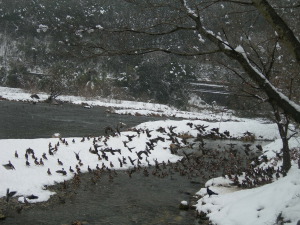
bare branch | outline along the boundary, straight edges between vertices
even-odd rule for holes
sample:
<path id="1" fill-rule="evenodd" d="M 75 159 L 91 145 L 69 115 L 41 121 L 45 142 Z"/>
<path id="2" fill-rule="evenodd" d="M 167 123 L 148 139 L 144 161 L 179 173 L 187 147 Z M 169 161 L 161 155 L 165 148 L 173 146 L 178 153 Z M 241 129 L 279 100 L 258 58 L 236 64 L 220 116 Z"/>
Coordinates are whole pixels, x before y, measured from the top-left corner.
<path id="1" fill-rule="evenodd" d="M 269 63 L 268 61 L 269 65 L 268 68 L 265 70 L 266 76 L 269 80 L 270 78 L 271 71 L 275 62 L 275 59 L 276 47 L 278 43 L 278 42 L 277 40 L 274 44 L 273 51 L 272 49 L 271 57 L 269 57 Z"/>
<path id="2" fill-rule="evenodd" d="M 178 31 L 185 30 L 193 30 L 196 28 L 194 27 L 187 27 L 175 26 L 173 23 L 172 25 L 174 28 L 167 31 L 161 32 L 150 32 L 146 31 L 157 27 L 163 25 L 163 23 L 162 23 L 146 28 L 143 29 L 145 30 L 137 30 L 129 28 L 115 29 L 103 29 L 103 31 L 105 31 L 113 33 L 124 33 L 128 32 L 131 33 L 144 34 L 154 36 L 161 36 L 174 33 Z M 167 23 L 164 24 L 167 25 Z"/>
<path id="3" fill-rule="evenodd" d="M 113 50 L 102 46 L 83 44 L 82 45 L 78 44 L 73 44 L 70 46 L 74 47 L 78 47 L 86 51 L 81 53 L 85 54 L 83 53 L 88 53 L 83 57 L 87 58 L 88 57 L 90 58 L 100 56 L 106 56 L 127 55 L 142 55 L 155 52 L 162 52 L 175 55 L 182 56 L 197 56 L 208 55 L 222 52 L 218 49 L 209 51 L 204 51 L 200 52 L 198 51 L 190 52 L 178 51 L 170 49 L 162 48 L 156 47 L 158 48 L 138 48 L 119 50 Z"/>
<path id="4" fill-rule="evenodd" d="M 299 64 L 300 64 L 300 42 L 296 37 L 293 32 L 286 23 L 276 12 L 272 6 L 265 0 L 252 0 L 253 4 L 257 9 L 271 25 L 279 35 L 279 39 L 287 46 L 289 50 L 294 56 Z"/>

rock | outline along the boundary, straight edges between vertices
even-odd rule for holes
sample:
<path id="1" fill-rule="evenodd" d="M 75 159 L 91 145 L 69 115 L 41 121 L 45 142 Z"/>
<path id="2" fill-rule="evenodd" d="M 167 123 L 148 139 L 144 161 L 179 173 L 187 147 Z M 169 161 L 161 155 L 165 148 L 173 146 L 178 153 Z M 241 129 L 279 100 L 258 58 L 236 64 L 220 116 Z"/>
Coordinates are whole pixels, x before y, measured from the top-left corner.
<path id="1" fill-rule="evenodd" d="M 36 94 L 32 94 L 30 97 L 33 99 L 40 99 L 40 97 Z"/>
<path id="2" fill-rule="evenodd" d="M 193 197 L 190 199 L 190 208 L 194 210 L 196 209 L 196 206 L 198 199 L 197 199 Z"/>
<path id="3" fill-rule="evenodd" d="M 60 133 L 54 133 L 52 136 L 52 138 L 60 138 L 61 137 Z"/>
<path id="4" fill-rule="evenodd" d="M 203 221 L 204 220 L 208 220 L 208 218 L 206 214 L 207 213 L 205 213 L 201 211 L 202 212 L 198 213 L 198 217 Z"/>
<path id="5" fill-rule="evenodd" d="M 110 107 L 106 109 L 106 112 L 109 113 L 115 113 L 115 109 L 112 107 Z"/>
<path id="6" fill-rule="evenodd" d="M 47 97 L 49 98 L 47 99 L 43 102 L 48 103 L 54 105 L 61 105 L 59 104 L 63 103 L 58 100 L 50 96 L 51 97 Z"/>
<path id="7" fill-rule="evenodd" d="M 58 100 L 54 99 L 52 99 L 50 103 L 51 104 L 56 105 L 60 105 L 61 104 Z"/>
<path id="8" fill-rule="evenodd" d="M 73 220 L 72 225 L 82 225 L 89 224 L 85 221 L 74 221 Z"/>
<path id="9" fill-rule="evenodd" d="M 71 225 L 82 225 L 84 224 L 80 221 L 75 221 L 71 223 L 73 224 Z"/>
<path id="10" fill-rule="evenodd" d="M 181 201 L 180 206 L 179 204 L 179 209 L 182 210 L 188 210 L 189 208 L 188 202 L 186 201 Z"/>
<path id="11" fill-rule="evenodd" d="M 0 212 L 0 220 L 2 220 L 6 219 L 6 216 Z"/>
<path id="12" fill-rule="evenodd" d="M 190 209 L 195 210 L 196 210 L 196 204 L 192 204 L 190 207 Z"/>
<path id="13" fill-rule="evenodd" d="M 89 109 L 93 108 L 93 106 L 88 104 L 89 103 L 82 103 L 81 105 L 84 107 L 82 108 Z"/>

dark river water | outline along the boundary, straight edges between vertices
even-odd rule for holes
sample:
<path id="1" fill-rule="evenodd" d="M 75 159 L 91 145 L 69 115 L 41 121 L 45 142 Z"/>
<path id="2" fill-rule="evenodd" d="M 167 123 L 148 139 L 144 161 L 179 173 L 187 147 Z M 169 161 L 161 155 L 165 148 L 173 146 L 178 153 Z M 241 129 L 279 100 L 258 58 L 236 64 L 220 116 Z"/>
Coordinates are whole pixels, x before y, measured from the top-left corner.
<path id="1" fill-rule="evenodd" d="M 179 225 L 198 224 L 194 210 L 184 211 L 179 210 L 179 205 L 182 200 L 189 200 L 189 193 L 193 193 L 200 188 L 199 184 L 194 184 L 190 182 L 186 176 L 180 176 L 175 174 L 171 177 L 160 178 L 152 176 L 145 177 L 141 171 L 134 174 L 130 177 L 122 171 L 118 171 L 113 181 L 109 181 L 107 174 L 101 176 L 100 180 L 95 184 L 90 181 L 91 175 L 85 174 L 81 176 L 81 185 L 76 189 L 70 182 L 66 190 L 59 191 L 53 198 L 49 204 L 42 204 L 33 208 L 25 209 L 19 214 L 15 213 L 10 216 L 0 224 L 22 224 L 53 225 L 71 224 L 75 221 L 79 221 L 84 224 L 95 225 L 130 225 L 136 224 L 155 225 L 174 224 Z M 55 189 L 59 189 L 62 185 L 57 185 Z M 63 200 L 59 200 L 58 196 L 62 196 Z"/>
<path id="2" fill-rule="evenodd" d="M 104 128 L 107 126 L 115 127 L 119 122 L 123 122 L 129 127 L 137 125 L 143 122 L 163 119 L 164 118 L 152 117 L 134 116 L 105 113 L 106 107 L 96 107 L 89 109 L 87 109 L 80 105 L 65 104 L 59 105 L 52 105 L 44 103 L 39 103 L 35 105 L 25 102 L 20 102 L 0 101 L 0 139 L 25 138 L 49 138 L 55 133 L 59 133 L 64 137 L 76 137 L 92 135 L 95 136 L 99 136 L 104 134 Z"/>

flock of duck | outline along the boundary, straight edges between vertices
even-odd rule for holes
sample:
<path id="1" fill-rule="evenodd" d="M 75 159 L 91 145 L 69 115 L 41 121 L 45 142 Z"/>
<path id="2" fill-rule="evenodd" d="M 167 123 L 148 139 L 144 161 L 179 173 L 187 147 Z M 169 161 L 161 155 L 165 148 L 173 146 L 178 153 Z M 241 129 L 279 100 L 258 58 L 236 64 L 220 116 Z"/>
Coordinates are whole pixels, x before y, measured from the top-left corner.
<path id="1" fill-rule="evenodd" d="M 216 151 L 205 148 L 205 138 L 230 138 L 230 133 L 227 131 L 221 133 L 218 128 L 207 129 L 207 126 L 197 125 L 190 122 L 186 124 L 190 129 L 197 130 L 197 137 L 193 138 L 189 135 L 176 133 L 176 126 L 160 127 L 155 130 L 133 128 L 123 133 L 119 131 L 123 126 L 122 124 L 115 129 L 111 127 L 105 128 L 106 136 L 94 137 L 83 137 L 79 142 L 91 141 L 92 145 L 89 149 L 87 153 L 97 157 L 98 163 L 95 165 L 86 165 L 87 161 L 83 162 L 81 152 L 73 152 L 69 155 L 77 160 L 74 166 L 68 166 L 68 170 L 64 169 L 65 162 L 57 157 L 57 166 L 62 168 L 55 170 L 47 169 L 47 175 L 51 176 L 55 173 L 65 176 L 72 174 L 72 183 L 76 186 L 81 184 L 80 173 L 87 171 L 92 175 L 90 179 L 91 184 L 96 184 L 106 173 L 111 183 L 120 171 L 115 169 L 116 168 L 126 172 L 129 178 L 133 176 L 135 172 L 142 172 L 147 177 L 151 175 L 160 178 L 172 177 L 176 173 L 182 176 L 186 176 L 193 181 L 201 179 L 204 181 L 217 176 L 222 176 L 231 180 L 234 185 L 247 188 L 263 183 L 270 182 L 276 175 L 277 179 L 283 172 L 277 167 L 258 168 L 257 165 L 267 159 L 259 156 L 262 152 L 262 147 L 259 145 L 254 146 L 255 151 L 250 144 L 244 144 L 244 149 L 239 149 L 233 144 L 229 144 L 227 148 Z M 38 166 L 42 166 L 46 167 L 49 157 L 54 157 L 60 149 L 61 145 L 68 146 L 76 143 L 79 139 L 68 140 L 60 137 L 56 144 L 49 143 L 48 148 L 48 152 L 43 152 L 39 158 L 35 150 L 31 148 L 26 149 L 24 156 L 20 156 L 17 150 L 14 154 L 15 158 L 23 158 L 26 167 Z M 181 154 L 182 158 L 174 162 L 159 160 L 150 156 L 160 142 L 167 142 L 172 154 Z M 122 137 L 123 148 L 113 148 L 108 143 L 113 137 Z M 143 150 L 139 145 L 132 146 L 129 144 L 142 136 L 145 136 L 145 142 Z M 11 191 L 7 188 L 6 201 L 16 195 L 16 191 Z M 2 165 L 8 170 L 16 170 L 10 159 L 8 163 Z M 39 196 L 31 195 L 29 196 L 24 196 L 24 203 L 28 204 L 27 199 L 35 199 Z M 110 161 L 111 156 L 117 157 L 117 161 Z M 207 189 L 208 195 L 216 194 Z M 67 187 L 65 180 L 63 184 L 66 189 Z M 125 150 L 131 154 L 123 154 Z M 251 134 L 245 133 L 246 136 Z"/>

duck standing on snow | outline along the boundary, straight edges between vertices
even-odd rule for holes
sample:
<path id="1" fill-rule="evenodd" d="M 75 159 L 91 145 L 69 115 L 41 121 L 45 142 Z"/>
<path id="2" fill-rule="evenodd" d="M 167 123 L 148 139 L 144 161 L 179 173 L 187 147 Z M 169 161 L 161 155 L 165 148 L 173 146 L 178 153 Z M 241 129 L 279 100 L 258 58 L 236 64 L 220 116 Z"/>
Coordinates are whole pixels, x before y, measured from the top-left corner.
<path id="1" fill-rule="evenodd" d="M 8 164 L 5 164 L 3 165 L 7 170 L 12 169 L 10 170 L 15 170 L 15 168 L 11 162 L 10 160 Z"/>
<path id="2" fill-rule="evenodd" d="M 67 173 L 64 169 L 63 167 L 61 170 L 57 170 L 56 173 L 59 173 L 65 176 Z"/>
<path id="3" fill-rule="evenodd" d="M 212 195 L 219 195 L 208 188 L 210 187 L 207 187 L 207 193 L 209 196 L 210 197 Z"/>

